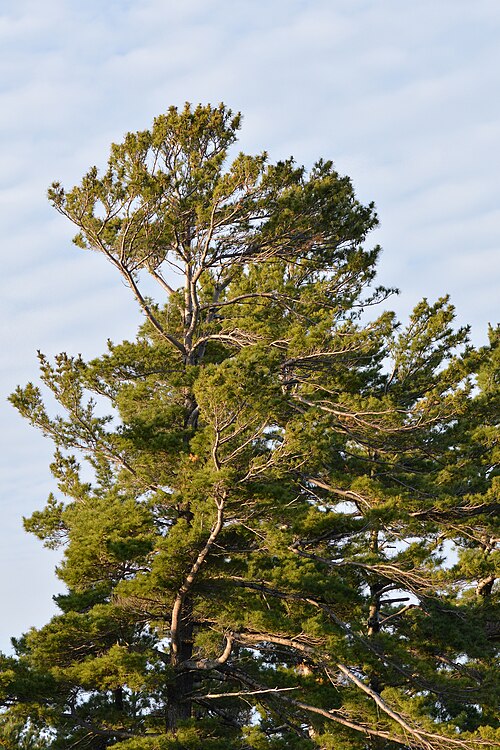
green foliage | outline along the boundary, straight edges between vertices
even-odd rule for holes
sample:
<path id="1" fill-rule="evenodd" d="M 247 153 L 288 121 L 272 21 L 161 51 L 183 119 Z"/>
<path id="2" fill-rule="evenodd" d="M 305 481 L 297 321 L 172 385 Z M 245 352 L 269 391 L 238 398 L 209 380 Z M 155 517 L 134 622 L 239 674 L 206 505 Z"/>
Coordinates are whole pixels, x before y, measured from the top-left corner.
<path id="1" fill-rule="evenodd" d="M 405 747 L 452 748 L 458 736 L 467 750 L 496 743 L 498 691 L 494 670 L 498 641 L 497 544 L 498 482 L 498 331 L 491 331 L 490 345 L 476 351 L 467 344 L 467 329 L 454 329 L 454 311 L 447 298 L 419 302 L 405 327 L 388 310 L 369 316 L 370 307 L 383 303 L 392 291 L 373 285 L 379 248 L 365 249 L 366 237 L 377 221 L 373 205 L 360 205 L 348 178 L 338 175 L 329 161 L 320 161 L 308 172 L 290 160 L 271 165 L 266 156 L 237 155 L 229 162 L 240 121 L 226 107 L 187 106 L 156 118 L 151 130 L 129 135 L 112 149 L 106 172 L 93 168 L 70 192 L 54 183 L 49 200 L 77 226 L 76 245 L 103 254 L 130 288 L 146 319 L 135 340 L 109 344 L 106 353 L 90 362 L 61 353 L 53 363 L 39 353 L 42 387 L 30 384 L 11 395 L 14 406 L 55 443 L 52 471 L 58 490 L 24 525 L 48 546 L 62 548 L 58 576 L 67 589 L 55 598 L 61 613 L 16 641 L 16 657 L 2 659 L 1 681 L 3 746 L 50 750 L 78 747 L 102 750 L 341 748 L 356 750 Z M 145 274 L 159 291 L 155 299 L 141 291 Z M 44 388 L 59 404 L 59 413 L 45 405 Z"/>

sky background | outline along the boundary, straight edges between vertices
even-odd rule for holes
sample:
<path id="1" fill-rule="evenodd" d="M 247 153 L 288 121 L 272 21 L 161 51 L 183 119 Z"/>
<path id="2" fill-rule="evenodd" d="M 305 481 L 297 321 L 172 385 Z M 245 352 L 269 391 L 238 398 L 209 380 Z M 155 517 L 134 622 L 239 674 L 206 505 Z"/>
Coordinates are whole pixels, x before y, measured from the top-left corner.
<path id="1" fill-rule="evenodd" d="M 125 132 L 149 127 L 153 118 L 173 104 L 223 102 L 244 115 L 239 147 L 252 154 L 267 149 L 272 160 L 290 156 L 309 167 L 318 157 L 332 158 L 339 172 L 350 174 L 361 201 L 375 200 L 381 222 L 371 241 L 383 245 L 379 281 L 403 291 L 391 304 L 403 319 L 422 296 L 432 299 L 450 292 L 460 324 L 471 323 L 474 343 L 485 344 L 487 324 L 497 322 L 500 281 L 500 2 L 494 0 L 140 0 L 0 0 L 0 250 L 1 254 L 0 437 L 0 597 L 3 613 L 0 623 L 0 649 L 9 649 L 9 637 L 46 622 L 55 610 L 50 597 L 63 588 L 52 572 L 59 557 L 23 531 L 21 518 L 42 507 L 55 484 L 49 473 L 52 446 L 25 423 L 5 400 L 15 386 L 37 378 L 36 350 L 97 356 L 107 341 L 133 337 L 140 319 L 129 292 L 102 258 L 71 246 L 72 227 L 46 203 L 46 189 L 54 179 L 71 188 L 91 165 L 105 166 L 110 142 L 120 140 Z"/>

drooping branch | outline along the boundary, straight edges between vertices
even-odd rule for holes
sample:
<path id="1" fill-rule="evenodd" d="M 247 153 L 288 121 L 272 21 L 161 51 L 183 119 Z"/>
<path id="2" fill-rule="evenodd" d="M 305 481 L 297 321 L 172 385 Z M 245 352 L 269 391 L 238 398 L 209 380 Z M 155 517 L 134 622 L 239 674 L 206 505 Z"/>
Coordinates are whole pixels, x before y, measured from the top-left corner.
<path id="1" fill-rule="evenodd" d="M 422 732 L 409 725 L 407 721 L 399 714 L 388 706 L 386 702 L 382 700 L 379 694 L 363 683 L 354 673 L 341 663 L 337 663 L 338 669 L 351 681 L 371 698 L 388 716 L 399 724 L 407 732 L 421 743 L 423 747 L 430 748 L 433 746 L 423 737 Z"/>
<path id="2" fill-rule="evenodd" d="M 373 728 L 373 726 L 356 722 L 332 710 L 323 709 L 286 696 L 281 696 L 281 700 L 286 702 L 308 713 L 313 713 L 367 736 L 382 738 L 388 741 L 397 743 L 403 747 L 424 748 L 428 750 L 445 750 L 445 748 L 453 749 L 472 750 L 477 747 L 483 747 L 490 748 L 494 746 L 500 747 L 500 744 L 490 740 L 471 739 L 467 740 L 460 740 L 411 728 L 405 730 L 408 734 L 402 735 L 392 732 Z"/>
<path id="3" fill-rule="evenodd" d="M 382 700 L 384 712 L 404 730 L 405 734 L 401 735 L 396 732 L 376 728 L 372 725 L 363 724 L 351 718 L 345 709 L 327 709 L 318 707 L 284 694 L 286 690 L 269 689 L 260 684 L 248 675 L 233 667 L 224 667 L 223 670 L 251 689 L 247 691 L 241 691 L 241 696 L 256 694 L 265 695 L 272 699 L 274 694 L 278 700 L 307 713 L 315 714 L 367 736 L 378 737 L 405 747 L 423 748 L 427 750 L 453 750 L 461 748 L 465 750 L 472 750 L 476 747 L 486 746 L 491 747 L 491 741 L 484 741 L 479 739 L 467 740 L 460 740 L 416 729 L 412 726 L 401 716 L 395 712 Z M 219 695 L 216 697 L 226 697 L 228 693 Z"/>

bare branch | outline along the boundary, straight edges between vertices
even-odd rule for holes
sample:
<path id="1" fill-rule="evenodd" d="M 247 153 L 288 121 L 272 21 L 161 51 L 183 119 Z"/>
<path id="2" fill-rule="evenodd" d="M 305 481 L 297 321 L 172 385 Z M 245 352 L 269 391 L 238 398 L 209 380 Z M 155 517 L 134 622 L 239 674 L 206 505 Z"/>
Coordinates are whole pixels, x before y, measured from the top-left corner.
<path id="1" fill-rule="evenodd" d="M 229 697 L 230 698 L 241 696 L 249 696 L 265 694 L 270 694 L 268 693 L 276 694 L 300 689 L 300 685 L 295 687 L 279 688 L 262 689 L 251 691 L 239 691 L 214 694 L 208 694 L 201 696 L 204 699 L 216 699 Z"/>

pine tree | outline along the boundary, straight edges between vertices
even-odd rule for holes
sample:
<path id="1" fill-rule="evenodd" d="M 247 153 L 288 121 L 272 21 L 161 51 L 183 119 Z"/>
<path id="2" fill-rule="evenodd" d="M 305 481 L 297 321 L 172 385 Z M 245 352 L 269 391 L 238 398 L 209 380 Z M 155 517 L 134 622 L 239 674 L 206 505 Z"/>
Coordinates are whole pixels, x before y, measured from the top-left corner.
<path id="1" fill-rule="evenodd" d="M 60 612 L 45 626 L 15 641 L 16 657 L 4 657 L 0 690 L 5 709 L 0 718 L 4 747 L 102 750 L 338 748 L 498 748 L 498 687 L 494 672 L 498 608 L 494 585 L 497 499 L 498 334 L 492 331 L 490 346 L 475 352 L 467 343 L 467 330 L 453 328 L 454 311 L 447 298 L 418 304 L 405 328 L 391 312 L 373 312 L 393 291 L 373 285 L 379 248 L 365 249 L 366 235 L 378 224 L 373 204 L 361 206 L 347 177 L 339 176 L 330 161 L 320 161 L 308 172 L 290 160 L 270 165 L 267 155 L 231 157 L 241 119 L 224 106 L 187 106 L 156 118 L 151 130 L 128 135 L 112 148 L 107 170 L 102 176 L 95 167 L 68 193 L 56 182 L 48 193 L 53 206 L 77 226 L 76 245 L 105 255 L 129 287 L 146 318 L 135 340 L 109 344 L 106 354 L 90 362 L 61 353 L 53 362 L 39 353 L 42 385 L 58 399 L 60 415 L 46 408 L 41 387 L 29 383 L 10 398 L 19 411 L 56 444 L 52 472 L 59 491 L 24 523 L 47 545 L 64 549 L 58 573 L 67 590 L 56 598 Z"/>

